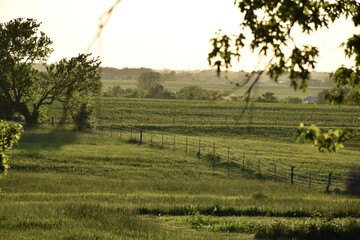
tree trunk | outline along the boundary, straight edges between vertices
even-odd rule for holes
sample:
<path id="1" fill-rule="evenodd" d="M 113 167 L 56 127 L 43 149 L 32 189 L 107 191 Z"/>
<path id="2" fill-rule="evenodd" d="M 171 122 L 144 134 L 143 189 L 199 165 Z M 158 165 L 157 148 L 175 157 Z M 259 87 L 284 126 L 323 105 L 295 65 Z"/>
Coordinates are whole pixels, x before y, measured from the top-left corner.
<path id="1" fill-rule="evenodd" d="M 34 109 L 31 113 L 28 107 L 25 103 L 21 103 L 18 107 L 18 111 L 24 116 L 25 120 L 27 126 L 36 125 L 39 123 L 39 113 L 38 109 Z"/>

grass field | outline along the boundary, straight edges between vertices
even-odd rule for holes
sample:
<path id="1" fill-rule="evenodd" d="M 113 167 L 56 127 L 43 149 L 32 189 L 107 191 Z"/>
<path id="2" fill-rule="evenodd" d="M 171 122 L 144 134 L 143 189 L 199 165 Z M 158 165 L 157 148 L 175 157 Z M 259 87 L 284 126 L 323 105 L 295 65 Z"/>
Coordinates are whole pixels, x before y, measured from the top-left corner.
<path id="1" fill-rule="evenodd" d="M 348 236 L 353 240 L 359 231 L 360 199 L 336 193 L 327 194 L 305 187 L 256 178 L 236 167 L 229 172 L 227 168 L 219 166 L 215 168 L 208 162 L 189 155 L 181 154 L 177 151 L 122 142 L 116 137 L 109 137 L 108 133 L 97 132 L 90 134 L 83 134 L 63 129 L 54 132 L 52 128 L 42 128 L 37 130 L 27 130 L 17 148 L 13 151 L 10 171 L 8 175 L 0 181 L 2 191 L 0 195 L 0 229 L 1 239 L 199 239 L 251 239 L 255 236 L 260 239 L 270 233 L 278 226 L 288 229 L 288 235 L 293 231 L 299 233 L 301 226 L 307 226 L 311 229 L 322 229 L 324 234 L 332 234 L 336 236 Z"/>
<path id="2" fill-rule="evenodd" d="M 98 130 L 91 133 L 80 133 L 56 126 L 44 125 L 38 129 L 27 129 L 18 145 L 12 152 L 10 173 L 0 180 L 0 239 L 184 239 L 282 239 L 357 239 L 360 233 L 360 198 L 345 194 L 345 180 L 336 176 L 344 176 L 351 167 L 359 163 L 360 144 L 358 140 L 350 141 L 345 150 L 335 154 L 319 153 L 315 147 L 294 143 L 293 132 L 301 121 L 307 124 L 316 123 L 327 129 L 334 127 L 348 127 L 359 128 L 359 107 L 354 106 L 344 107 L 312 105 L 274 104 L 256 104 L 251 106 L 244 116 L 239 116 L 245 104 L 237 102 L 217 101 L 193 101 L 142 99 L 96 98 L 95 102 Z M 311 172 L 315 183 L 315 172 L 322 172 L 320 188 L 309 187 L 306 181 L 303 185 L 297 177 L 294 184 L 279 181 L 281 176 L 289 176 L 290 166 L 295 166 L 295 174 Z M 340 193 L 331 192 L 325 194 L 326 176 L 330 171 L 342 188 Z M 48 113 L 57 120 L 61 115 L 60 108 L 55 106 Z M 277 167 L 276 182 L 271 174 L 275 162 Z M 140 128 L 143 144 L 139 145 Z M 270 172 L 269 178 L 264 172 Z"/>

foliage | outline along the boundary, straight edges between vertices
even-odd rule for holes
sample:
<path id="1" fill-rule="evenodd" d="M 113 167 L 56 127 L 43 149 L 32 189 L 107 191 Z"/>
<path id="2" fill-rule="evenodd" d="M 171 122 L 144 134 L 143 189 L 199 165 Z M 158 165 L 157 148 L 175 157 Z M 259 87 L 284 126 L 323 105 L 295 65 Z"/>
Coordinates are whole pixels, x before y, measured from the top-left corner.
<path id="1" fill-rule="evenodd" d="M 89 101 L 85 101 L 81 102 L 76 102 L 76 105 L 73 105 L 71 109 L 70 114 L 72 116 L 73 120 L 76 130 L 81 131 L 86 131 L 90 130 L 94 127 L 92 123 L 91 122 L 91 118 L 94 112 L 94 107 L 90 105 Z"/>
<path id="2" fill-rule="evenodd" d="M 360 3 L 355 0 L 330 2 L 331 1 L 264 1 L 236 0 L 235 4 L 244 15 L 241 25 L 243 32 L 239 33 L 234 40 L 226 35 L 219 33 L 218 36 L 212 39 L 213 49 L 209 54 L 209 63 L 220 71 L 222 67 L 229 68 L 234 57 L 239 58 L 241 49 L 245 47 L 247 42 L 250 41 L 249 48 L 254 51 L 258 50 L 260 57 L 270 56 L 268 68 L 268 73 L 276 82 L 281 74 L 289 73 L 292 88 L 305 90 L 311 69 L 315 67 L 318 51 L 316 47 L 304 45 L 299 47 L 292 35 L 295 28 L 300 28 L 305 34 L 310 34 L 321 28 L 327 28 L 329 24 L 342 17 L 352 17 L 355 25 L 358 25 Z M 355 36 L 349 40 L 347 47 L 347 55 L 357 54 L 358 50 L 356 44 L 359 39 Z M 251 37 L 245 35 L 244 31 L 250 31 Z M 290 49 L 290 54 L 285 53 Z"/>
<path id="3" fill-rule="evenodd" d="M 52 96 L 53 100 L 56 100 L 62 103 L 64 112 L 63 115 L 64 119 L 69 114 L 73 119 L 77 129 L 82 130 L 88 129 L 90 126 L 89 122 L 92 114 L 93 114 L 93 108 L 90 104 L 89 96 L 99 94 L 101 89 L 100 74 L 99 76 L 98 69 L 100 62 L 98 58 L 90 58 L 90 54 L 79 54 L 78 56 L 68 59 L 63 59 L 56 63 L 47 66 L 48 78 L 51 83 L 47 86 L 53 91 Z"/>
<path id="4" fill-rule="evenodd" d="M 328 101 L 327 103 L 326 96 L 332 91 L 329 89 L 325 89 L 323 90 L 317 94 L 317 104 L 328 104 Z"/>
<path id="5" fill-rule="evenodd" d="M 52 42 L 43 32 L 39 32 L 40 23 L 38 23 L 33 19 L 28 19 L 18 18 L 5 23 L 0 24 L 0 105 L 4 105 L 9 106 L 5 117 L 11 117 L 12 114 L 18 113 L 24 116 L 27 124 L 37 124 L 41 115 L 47 107 L 57 101 L 62 102 L 67 109 L 71 106 L 67 102 L 77 94 L 82 97 L 91 94 L 98 93 L 101 87 L 100 78 L 98 71 L 99 63 L 99 59 L 89 59 L 90 54 L 81 54 L 68 60 L 64 58 L 57 63 L 46 66 L 47 73 L 39 73 L 33 66 L 34 63 L 41 62 L 45 62 L 52 51 L 50 47 Z"/>
<path id="6" fill-rule="evenodd" d="M 103 93 L 104 98 L 105 97 L 115 97 L 134 98 L 146 98 L 167 99 L 175 99 L 176 97 L 174 93 L 164 88 L 164 86 L 160 84 L 156 84 L 147 90 L 139 89 L 122 89 L 119 85 L 115 86 L 112 87 Z"/>
<path id="7" fill-rule="evenodd" d="M 160 84 L 157 84 L 148 89 L 146 96 L 145 94 L 145 98 L 149 98 L 166 99 L 174 99 L 176 98 L 175 94 L 164 88 L 164 86 Z"/>
<path id="8" fill-rule="evenodd" d="M 9 110 L 9 116 L 16 112 L 22 113 L 28 123 L 36 123 L 40 114 L 41 108 L 45 101 L 49 100 L 47 92 L 41 77 L 38 73 L 39 72 L 32 67 L 32 63 L 45 61 L 53 49 L 49 47 L 52 42 L 43 32 L 39 32 L 40 23 L 38 23 L 33 19 L 28 19 L 18 18 L 5 23 L 0 23 L 0 101 L 8 106 Z"/>
<path id="9" fill-rule="evenodd" d="M 294 104 L 299 104 L 303 103 L 303 100 L 301 98 L 297 97 L 293 97 L 289 96 L 290 97 L 287 97 L 284 99 L 285 101 L 286 102 Z"/>
<path id="10" fill-rule="evenodd" d="M 186 86 L 188 87 L 184 87 L 177 92 L 177 94 L 176 94 L 178 99 L 191 100 L 215 100 L 219 99 L 221 95 L 219 91 L 207 90 L 201 87 L 197 86 Z"/>
<path id="11" fill-rule="evenodd" d="M 331 129 L 324 133 L 321 132 L 319 128 L 314 125 L 307 127 L 303 125 L 305 124 L 300 124 L 300 126 L 297 130 L 297 134 L 296 134 L 298 142 L 304 142 L 309 143 L 313 145 L 318 146 L 318 150 L 321 152 L 327 151 L 330 152 L 336 152 L 343 148 L 345 142 L 353 136 L 353 130 L 349 129 L 341 130 L 337 129 L 335 130 Z"/>
<path id="12" fill-rule="evenodd" d="M 240 60 L 242 49 L 248 45 L 252 51 L 256 51 L 261 58 L 268 58 L 267 68 L 250 75 L 246 81 L 250 86 L 245 94 L 247 101 L 251 97 L 252 89 L 265 71 L 276 83 L 281 75 L 289 74 L 290 84 L 295 90 L 306 90 L 311 70 L 315 68 L 316 62 L 319 52 L 316 47 L 307 45 L 299 46 L 293 36 L 294 29 L 298 29 L 309 35 L 322 28 L 328 28 L 330 24 L 342 17 L 351 18 L 355 26 L 360 25 L 360 2 L 354 0 L 324 1 L 310 0 L 312 1 L 290 0 L 281 1 L 241 0 L 236 0 L 235 4 L 243 15 L 241 23 L 242 31 L 233 39 L 220 31 L 216 37 L 211 40 L 213 48 L 208 56 L 209 64 L 216 68 L 219 74 L 222 67 L 230 68 L 234 57 Z M 350 92 L 340 91 L 328 95 L 328 100 L 335 103 L 346 103 L 350 95 L 356 100 L 360 100 L 360 35 L 354 35 L 344 44 L 346 57 L 355 57 L 355 66 L 349 68 L 341 67 L 334 73 L 334 80 L 338 89 L 348 88 Z M 318 149 L 330 147 L 329 152 L 338 149 L 326 141 L 318 141 L 314 144 L 326 143 Z M 245 32 L 251 33 L 249 38 Z M 310 138 L 308 142 L 314 142 Z"/>
<path id="13" fill-rule="evenodd" d="M 114 86 L 113 86 L 104 92 L 103 95 L 105 97 L 118 97 L 122 96 L 122 94 L 124 91 L 121 87 L 120 85 L 116 85 Z"/>
<path id="14" fill-rule="evenodd" d="M 154 87 L 162 82 L 161 75 L 160 73 L 152 71 L 147 71 L 149 72 L 143 72 L 137 79 L 139 88 L 144 90 L 148 90 Z"/>
<path id="15" fill-rule="evenodd" d="M 8 151 L 12 148 L 14 144 L 16 144 L 20 137 L 23 130 L 21 125 L 17 123 L 9 122 L 2 120 L 0 120 L 0 175 L 5 174 L 7 170 L 9 167 L 8 163 L 9 159 L 9 155 Z"/>
<path id="16" fill-rule="evenodd" d="M 258 102 L 275 103 L 278 102 L 278 99 L 273 92 L 267 92 L 263 94 L 256 99 L 257 103 Z"/>

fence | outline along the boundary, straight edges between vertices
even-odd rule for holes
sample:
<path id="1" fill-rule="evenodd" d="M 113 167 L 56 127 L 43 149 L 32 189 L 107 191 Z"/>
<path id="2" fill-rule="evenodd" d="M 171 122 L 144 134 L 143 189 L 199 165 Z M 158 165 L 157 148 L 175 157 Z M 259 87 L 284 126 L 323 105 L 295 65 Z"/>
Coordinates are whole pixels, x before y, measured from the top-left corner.
<path id="1" fill-rule="evenodd" d="M 353 181 L 359 182 L 360 179 L 338 174 L 329 173 L 318 171 L 306 171 L 294 166 L 275 162 L 265 161 L 253 154 L 250 154 L 243 150 L 202 139 L 201 137 L 187 136 L 154 131 L 144 131 L 143 129 L 112 125 L 107 127 L 104 126 L 97 129 L 113 137 L 117 137 L 124 141 L 141 145 L 145 144 L 184 152 L 186 154 L 195 154 L 199 159 L 205 159 L 212 163 L 212 167 L 221 166 L 227 167 L 229 171 L 235 169 L 249 172 L 260 177 L 300 185 L 306 186 L 320 190 L 324 190 L 328 192 L 339 189 L 347 189 L 347 185 Z"/>

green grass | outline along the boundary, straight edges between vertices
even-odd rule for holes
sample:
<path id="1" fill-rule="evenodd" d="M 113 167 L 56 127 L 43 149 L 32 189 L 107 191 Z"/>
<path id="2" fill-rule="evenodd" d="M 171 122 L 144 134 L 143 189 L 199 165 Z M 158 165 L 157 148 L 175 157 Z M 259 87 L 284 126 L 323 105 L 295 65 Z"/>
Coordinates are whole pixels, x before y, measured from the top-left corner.
<path id="1" fill-rule="evenodd" d="M 324 194 L 311 188 L 263 179 L 259 179 L 235 166 L 230 170 L 225 166 L 214 166 L 209 161 L 166 148 L 151 147 L 124 143 L 118 137 L 95 133 L 91 134 L 77 133 L 65 129 L 55 132 L 48 128 L 33 130 L 27 130 L 17 148 L 13 150 L 11 168 L 7 176 L 0 180 L 0 231 L 1 239 L 225 239 L 252 239 L 255 233 L 232 233 L 204 228 L 194 229 L 189 222 L 180 220 L 168 221 L 166 216 L 178 215 L 179 219 L 183 217 L 191 218 L 197 214 L 205 214 L 204 218 L 211 216 L 257 216 L 288 217 L 306 217 L 319 216 L 328 218 L 339 217 L 344 218 L 359 217 L 360 209 L 359 199 L 340 194 Z"/>

